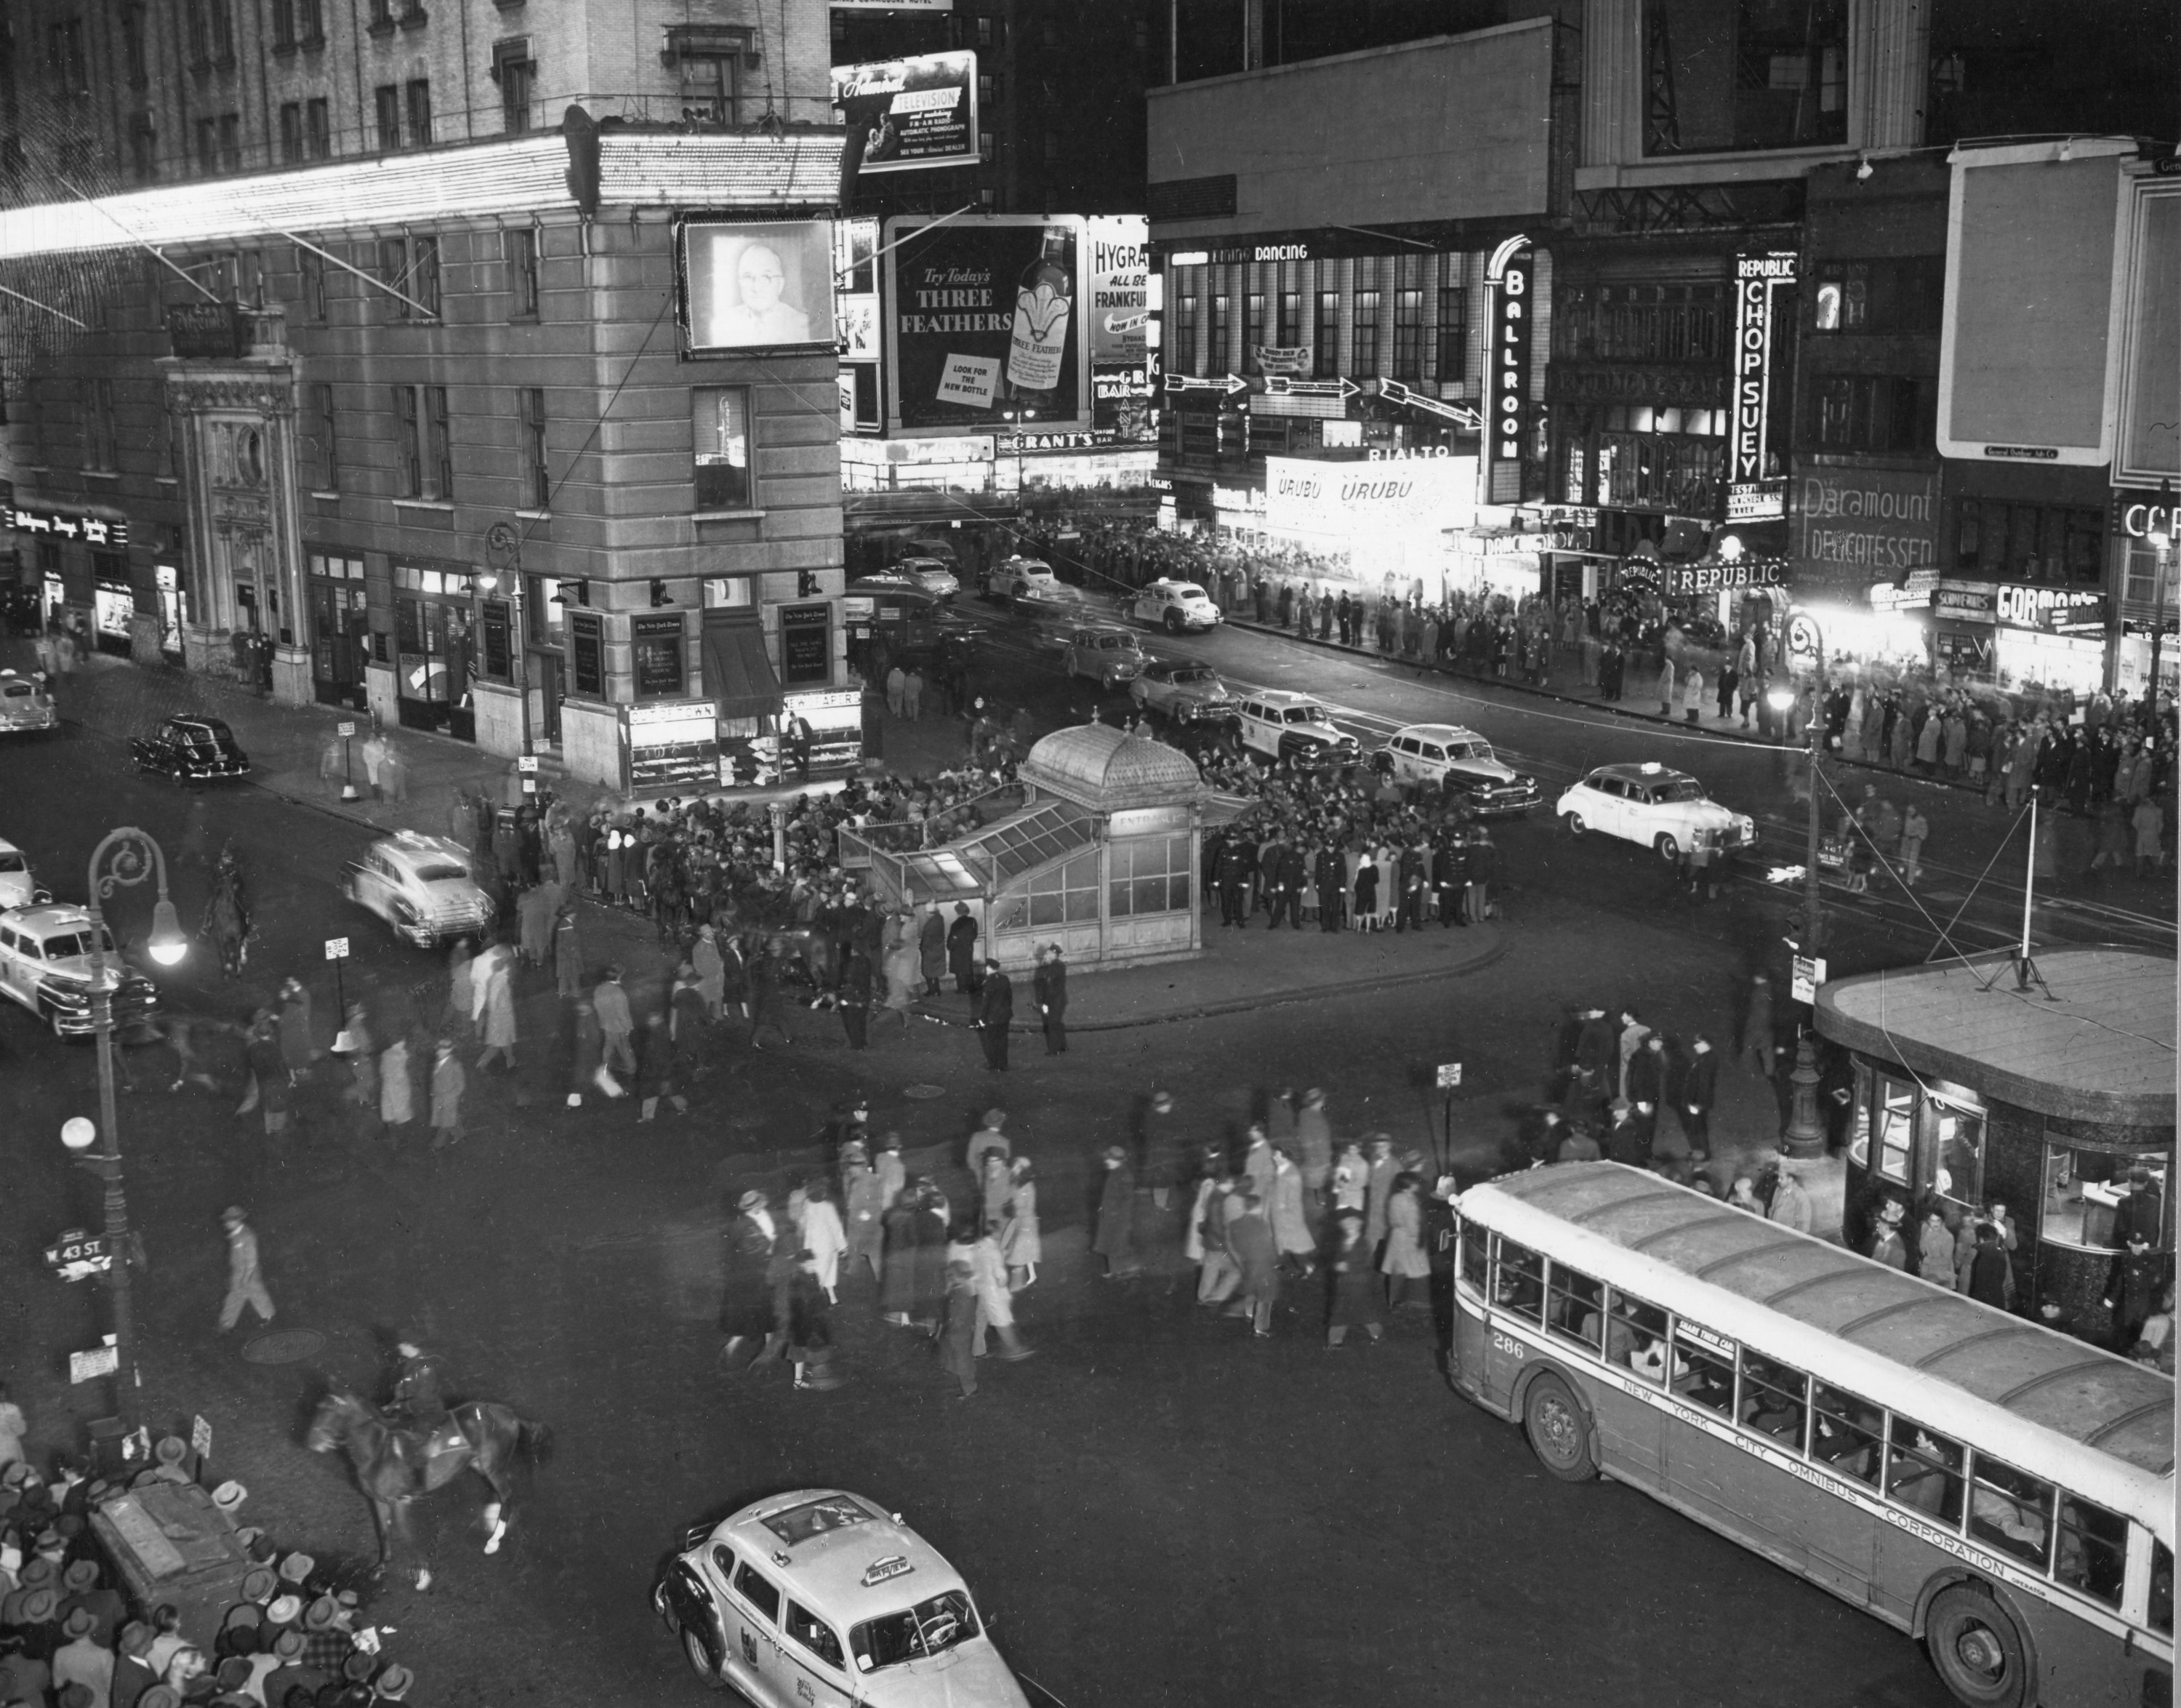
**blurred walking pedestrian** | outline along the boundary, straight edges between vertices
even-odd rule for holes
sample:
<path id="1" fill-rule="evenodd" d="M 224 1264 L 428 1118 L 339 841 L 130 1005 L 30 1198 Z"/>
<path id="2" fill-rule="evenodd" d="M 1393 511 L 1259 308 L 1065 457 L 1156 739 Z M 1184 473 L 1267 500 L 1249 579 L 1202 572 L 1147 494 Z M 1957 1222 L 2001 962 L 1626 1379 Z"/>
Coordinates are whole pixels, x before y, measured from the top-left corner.
<path id="1" fill-rule="evenodd" d="M 460 1107 L 466 1087 L 466 1076 L 451 1036 L 439 1038 L 431 1076 L 429 1122 L 432 1130 L 430 1149 L 435 1152 L 461 1141 L 465 1136 Z"/>
<path id="2" fill-rule="evenodd" d="M 687 1097 L 680 1092 L 676 1075 L 676 1049 L 666 1014 L 655 1011 L 648 1014 L 636 1040 L 637 1071 L 635 1075 L 639 1123 L 654 1120 L 662 1098 L 671 1104 L 678 1114 L 688 1112 Z"/>
<path id="3" fill-rule="evenodd" d="M 1255 1338 L 1270 1338 L 1272 1313 L 1278 1302 L 1279 1285 L 1278 1255 L 1262 1199 L 1243 1186 L 1233 1194 L 1232 1213 L 1226 1224 L 1227 1243 L 1241 1274 L 1240 1295 L 1223 1314 L 1251 1321 Z"/>
<path id="4" fill-rule="evenodd" d="M 552 935 L 553 964 L 555 969 L 557 995 L 565 1000 L 581 994 L 584 969 L 583 946 L 573 902 L 563 902 L 555 919 Z"/>
<path id="5" fill-rule="evenodd" d="M 961 1399 L 973 1397 L 978 1390 L 975 1365 L 974 1341 L 979 1305 L 973 1265 L 968 1261 L 955 1261 L 947 1264 L 944 1326 L 938 1338 L 941 1367 L 959 1383 Z"/>
<path id="6" fill-rule="evenodd" d="M 516 1019 L 512 988 L 512 970 L 504 956 L 494 960 L 486 973 L 483 992 L 481 1033 L 484 1047 L 475 1065 L 482 1074 L 497 1056 L 511 1075 L 516 1070 L 512 1051 L 516 1040 Z"/>
<path id="7" fill-rule="evenodd" d="M 234 1331 L 246 1306 L 255 1311 L 262 1324 L 269 1326 L 275 1316 L 274 1305 L 264 1282 L 258 1239 L 240 1206 L 230 1206 L 223 1212 L 222 1221 L 228 1246 L 229 1284 L 219 1313 L 218 1328 L 223 1335 Z"/>
<path id="8" fill-rule="evenodd" d="M 383 1135 L 389 1148 L 398 1153 L 406 1136 L 406 1129 L 415 1118 L 415 1103 L 407 1036 L 397 1035 L 381 1053 L 378 1064 L 379 1115 Z"/>
<path id="9" fill-rule="evenodd" d="M 1101 1160 L 1104 1175 L 1097 1202 L 1093 1250 L 1106 1262 L 1106 1279 L 1124 1279 L 1140 1272 L 1133 1242 L 1135 1173 L 1124 1148 L 1116 1144 L 1107 1148 Z"/>
<path id="10" fill-rule="evenodd" d="M 1330 1261 L 1327 1343 L 1328 1349 L 1343 1346 L 1350 1328 L 1361 1328 L 1373 1344 L 1383 1337 L 1381 1285 L 1364 1244 L 1364 1219 L 1359 1212 L 1342 1211 L 1334 1217 L 1334 1251 Z"/>
<path id="11" fill-rule="evenodd" d="M 309 1078 L 312 1065 L 320 1053 L 314 1042 L 312 1005 L 309 995 L 300 981 L 291 976 L 284 981 L 279 995 L 279 1033 L 280 1054 L 290 1085 L 299 1085 Z"/>
<path id="12" fill-rule="evenodd" d="M 1306 1218 L 1304 1183 L 1300 1170 L 1286 1146 L 1275 1148 L 1275 1171 L 1267 1211 L 1278 1259 L 1305 1277 L 1314 1272 L 1317 1243 L 1311 1235 Z"/>
<path id="13" fill-rule="evenodd" d="M 1389 1309 L 1396 1309 L 1406 1305 L 1428 1305 L 1430 1266 L 1423 1242 L 1420 1175 L 1405 1169 L 1395 1176 L 1388 1202 L 1389 1230 L 1380 1267 L 1387 1279 Z"/>
<path id="14" fill-rule="evenodd" d="M 1019 1158 L 1009 1164 L 1011 1192 L 1002 1230 L 1001 1246 L 1008 1266 L 1009 1286 L 1019 1292 L 1035 1284 L 1042 1253 L 1035 1166 L 1029 1158 Z"/>
<path id="15" fill-rule="evenodd" d="M 871 1167 L 864 1141 L 853 1138 L 842 1147 L 841 1191 L 848 1270 L 852 1276 L 861 1265 L 867 1265 L 875 1284 L 883 1280 L 884 1252 L 883 1202 L 879 1179 Z"/>
<path id="16" fill-rule="evenodd" d="M 971 1262 L 977 1304 L 973 1324 L 972 1357 L 986 1356 L 988 1330 L 999 1339 L 1002 1357 L 1016 1362 L 1032 1355 L 1021 1339 L 1015 1323 L 1007 1267 L 997 1228 L 988 1227 L 978 1235 L 972 1246 Z"/>
<path id="17" fill-rule="evenodd" d="M 618 965 L 609 965 L 605 976 L 593 993 L 592 1003 L 601 1036 L 603 1059 L 609 1068 L 617 1068 L 632 1077 L 637 1070 L 632 1046 L 633 1020 L 626 992 L 621 983 L 622 970 Z"/>

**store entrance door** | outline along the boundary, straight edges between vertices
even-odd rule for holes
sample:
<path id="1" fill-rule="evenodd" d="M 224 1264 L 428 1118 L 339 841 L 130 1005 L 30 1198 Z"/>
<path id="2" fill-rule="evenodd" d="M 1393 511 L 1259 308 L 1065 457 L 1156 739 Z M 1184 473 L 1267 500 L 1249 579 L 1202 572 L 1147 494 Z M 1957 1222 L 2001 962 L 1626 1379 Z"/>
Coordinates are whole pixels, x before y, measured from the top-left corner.
<path id="1" fill-rule="evenodd" d="M 562 655 L 557 651 L 544 652 L 533 651 L 528 655 L 529 727 L 534 743 L 557 748 L 560 739 L 560 702 L 565 688 Z"/>
<path id="2" fill-rule="evenodd" d="M 316 699 L 321 704 L 345 705 L 362 709 L 364 704 L 364 670 L 367 626 L 364 589 L 360 585 L 337 584 L 315 580 L 311 584 L 313 683 Z"/>

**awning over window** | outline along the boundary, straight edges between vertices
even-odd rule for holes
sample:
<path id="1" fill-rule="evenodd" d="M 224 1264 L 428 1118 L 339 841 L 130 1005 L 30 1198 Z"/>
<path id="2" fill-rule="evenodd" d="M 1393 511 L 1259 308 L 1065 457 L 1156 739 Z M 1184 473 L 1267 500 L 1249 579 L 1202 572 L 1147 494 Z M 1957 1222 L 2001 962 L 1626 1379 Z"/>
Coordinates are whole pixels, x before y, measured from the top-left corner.
<path id="1" fill-rule="evenodd" d="M 718 716 L 725 720 L 779 715 L 783 704 L 781 689 L 766 650 L 761 626 L 754 611 L 728 613 L 707 612 L 702 635 L 701 656 L 704 683 L 715 701 Z"/>

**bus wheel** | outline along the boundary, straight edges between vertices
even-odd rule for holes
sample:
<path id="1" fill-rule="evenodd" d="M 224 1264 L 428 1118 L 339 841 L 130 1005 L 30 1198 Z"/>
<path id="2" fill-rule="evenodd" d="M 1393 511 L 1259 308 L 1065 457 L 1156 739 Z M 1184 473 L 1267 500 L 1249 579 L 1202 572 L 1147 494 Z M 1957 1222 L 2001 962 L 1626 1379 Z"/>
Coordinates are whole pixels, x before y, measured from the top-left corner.
<path id="1" fill-rule="evenodd" d="M 1548 1471 L 1562 1480 L 1577 1482 L 1593 1479 L 1598 1471 L 1588 1420 L 1564 1379 L 1548 1372 L 1533 1379 L 1524 1399 L 1524 1422 L 1533 1451 Z"/>
<path id="2" fill-rule="evenodd" d="M 2029 1700 L 2031 1685 L 2027 1648 L 2013 1618 L 1988 1594 L 1968 1585 L 1956 1585 L 1941 1591 L 1932 1601 L 1927 1617 L 1925 1643 L 1933 1664 L 1947 1687 L 1960 1701 L 1983 1708 L 2016 1708 Z"/>

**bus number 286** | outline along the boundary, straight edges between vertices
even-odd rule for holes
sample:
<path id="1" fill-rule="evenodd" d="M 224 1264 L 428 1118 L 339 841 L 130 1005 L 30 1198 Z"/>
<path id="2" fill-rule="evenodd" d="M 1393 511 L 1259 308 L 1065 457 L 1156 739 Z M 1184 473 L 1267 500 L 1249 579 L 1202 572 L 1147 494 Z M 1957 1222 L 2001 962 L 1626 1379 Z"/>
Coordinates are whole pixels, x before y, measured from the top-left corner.
<path id="1" fill-rule="evenodd" d="M 1524 1356 L 1525 1348 L 1521 1343 L 1507 1335 L 1495 1331 L 1492 1338 L 1494 1349 L 1504 1355 L 1518 1359 Z"/>

